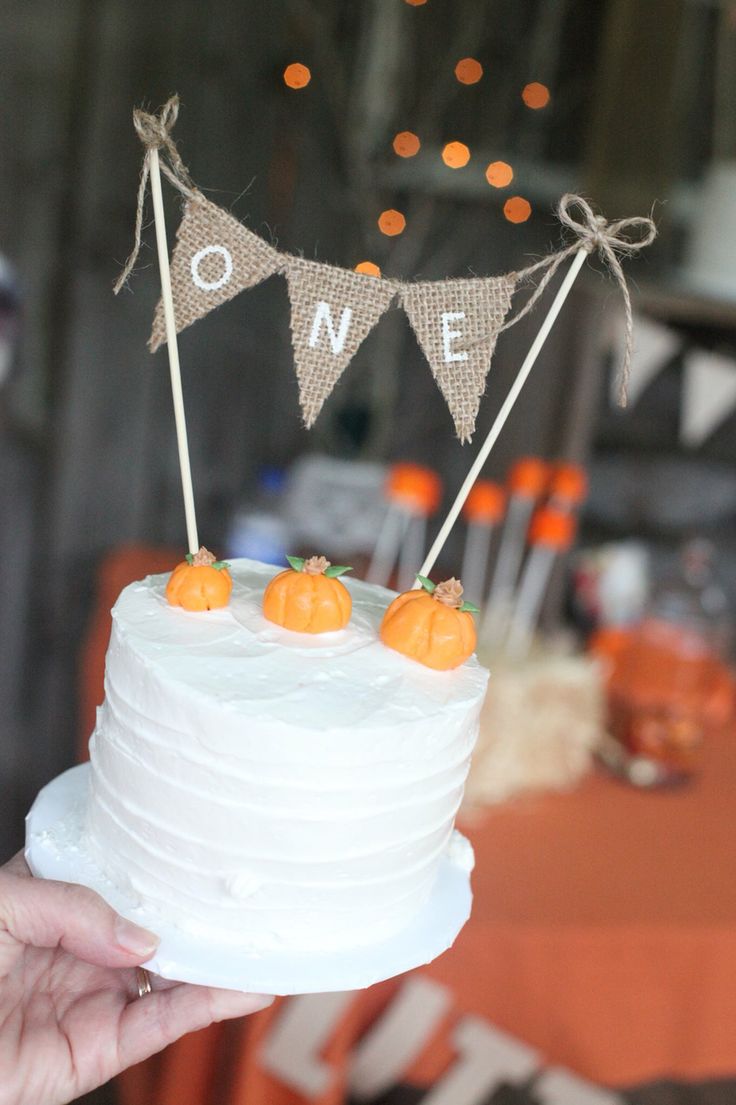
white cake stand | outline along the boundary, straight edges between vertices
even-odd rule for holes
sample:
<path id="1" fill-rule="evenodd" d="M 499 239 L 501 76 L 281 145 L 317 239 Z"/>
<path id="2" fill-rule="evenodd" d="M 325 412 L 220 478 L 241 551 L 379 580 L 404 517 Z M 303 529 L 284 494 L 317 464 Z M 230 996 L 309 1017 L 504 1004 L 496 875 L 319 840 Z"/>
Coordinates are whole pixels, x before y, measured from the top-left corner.
<path id="1" fill-rule="evenodd" d="M 121 914 L 158 934 L 162 941 L 155 955 L 145 965 L 151 972 L 169 979 L 259 993 L 282 995 L 361 989 L 430 962 L 450 947 L 469 916 L 472 898 L 468 867 L 448 857 L 442 861 L 430 900 L 408 928 L 384 943 L 325 953 L 264 950 L 260 952 L 192 935 L 161 919 L 158 913 L 126 895 L 108 879 L 86 850 L 82 831 L 90 767 L 86 763 L 66 771 L 40 791 L 26 819 L 26 859 L 34 876 L 86 885 L 96 891 Z"/>

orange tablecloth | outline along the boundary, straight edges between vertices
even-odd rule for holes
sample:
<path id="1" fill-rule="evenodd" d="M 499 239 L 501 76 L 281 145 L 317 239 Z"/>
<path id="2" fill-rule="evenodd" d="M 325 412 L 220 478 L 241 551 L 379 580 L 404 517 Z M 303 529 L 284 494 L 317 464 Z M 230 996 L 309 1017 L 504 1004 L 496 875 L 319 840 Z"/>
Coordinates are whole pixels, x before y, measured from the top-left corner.
<path id="1" fill-rule="evenodd" d="M 575 793 L 526 799 L 491 811 L 470 832 L 477 854 L 474 915 L 453 949 L 426 971 L 454 988 L 459 1002 L 540 1049 L 545 1057 L 598 1081 L 618 1086 L 666 1074 L 690 1077 L 736 1073 L 736 734 L 724 734 L 707 741 L 700 778 L 678 790 L 641 792 L 601 775 L 590 777 Z"/>

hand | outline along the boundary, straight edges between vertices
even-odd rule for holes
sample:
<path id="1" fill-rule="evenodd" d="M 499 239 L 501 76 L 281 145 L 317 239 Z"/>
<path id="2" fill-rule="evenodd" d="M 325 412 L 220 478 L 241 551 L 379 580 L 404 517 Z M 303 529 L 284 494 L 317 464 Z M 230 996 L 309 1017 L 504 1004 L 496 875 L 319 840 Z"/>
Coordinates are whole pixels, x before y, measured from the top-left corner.
<path id="1" fill-rule="evenodd" d="M 271 1004 L 273 998 L 154 979 L 154 992 L 139 999 L 134 968 L 151 957 L 159 941 L 153 934 L 121 918 L 97 894 L 83 887 L 32 878 L 21 854 L 0 869 L 0 1105 L 61 1105 L 101 1084 L 129 1066 L 148 1057 L 186 1033 L 218 1021 L 254 1012 Z"/>

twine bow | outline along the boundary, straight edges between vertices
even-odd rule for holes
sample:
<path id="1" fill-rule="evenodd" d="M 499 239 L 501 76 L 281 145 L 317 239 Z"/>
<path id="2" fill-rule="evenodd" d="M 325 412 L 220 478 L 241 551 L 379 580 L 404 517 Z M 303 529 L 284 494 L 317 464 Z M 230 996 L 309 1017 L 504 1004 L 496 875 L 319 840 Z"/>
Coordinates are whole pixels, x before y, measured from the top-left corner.
<path id="1" fill-rule="evenodd" d="M 118 294 L 132 272 L 140 251 L 144 206 L 151 165 L 151 151 L 156 150 L 162 151 L 163 157 L 158 158 L 161 171 L 182 194 L 192 199 L 197 190 L 171 136 L 179 111 L 179 97 L 175 94 L 166 102 L 157 116 L 138 108 L 133 111 L 134 127 L 145 149 L 138 191 L 133 248 L 120 275 L 114 285 L 114 293 Z"/>
<path id="2" fill-rule="evenodd" d="M 657 234 L 656 224 L 649 217 L 631 217 L 610 222 L 596 213 L 583 197 L 570 193 L 563 195 L 558 205 L 557 215 L 561 223 L 576 234 L 576 241 L 552 256 L 545 258 L 519 273 L 519 278 L 523 279 L 542 269 L 547 270 L 524 307 L 504 325 L 503 329 L 510 327 L 531 311 L 561 264 L 581 248 L 590 254 L 598 252 L 618 283 L 624 304 L 626 338 L 624 356 L 619 378 L 619 402 L 622 407 L 626 407 L 628 386 L 633 350 L 633 317 L 629 290 L 618 255 L 633 255 L 653 242 Z M 642 232 L 640 237 L 628 238 L 627 233 L 638 229 Z M 572 212 L 576 208 L 581 212 L 576 218 Z"/>

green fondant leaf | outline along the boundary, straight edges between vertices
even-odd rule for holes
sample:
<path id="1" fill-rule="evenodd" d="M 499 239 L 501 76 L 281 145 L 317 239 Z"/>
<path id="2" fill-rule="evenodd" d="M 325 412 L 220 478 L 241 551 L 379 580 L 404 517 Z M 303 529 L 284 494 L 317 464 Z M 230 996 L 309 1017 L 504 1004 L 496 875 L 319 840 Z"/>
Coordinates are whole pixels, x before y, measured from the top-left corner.
<path id="1" fill-rule="evenodd" d="M 305 558 L 298 557 L 292 556 L 287 555 L 286 558 L 289 564 L 295 571 L 300 572 L 302 571 L 305 563 Z"/>
<path id="2" fill-rule="evenodd" d="M 353 570 L 353 568 L 349 566 L 336 566 L 332 565 L 326 569 L 323 574 L 329 578 L 335 578 Z"/>
<path id="3" fill-rule="evenodd" d="M 186 553 L 185 559 L 189 565 L 193 564 L 194 555 L 190 553 Z"/>
<path id="4" fill-rule="evenodd" d="M 230 568 L 230 563 L 223 560 L 219 560 L 212 563 L 211 567 L 217 570 L 228 569 Z"/>
<path id="5" fill-rule="evenodd" d="M 472 614 L 476 614 L 480 613 L 480 608 L 474 604 L 468 601 L 464 601 L 459 608 L 459 612 L 467 612 Z"/>
<path id="6" fill-rule="evenodd" d="M 415 578 L 419 581 L 422 586 L 428 593 L 432 594 L 436 588 L 436 584 L 426 577 L 418 574 Z"/>

